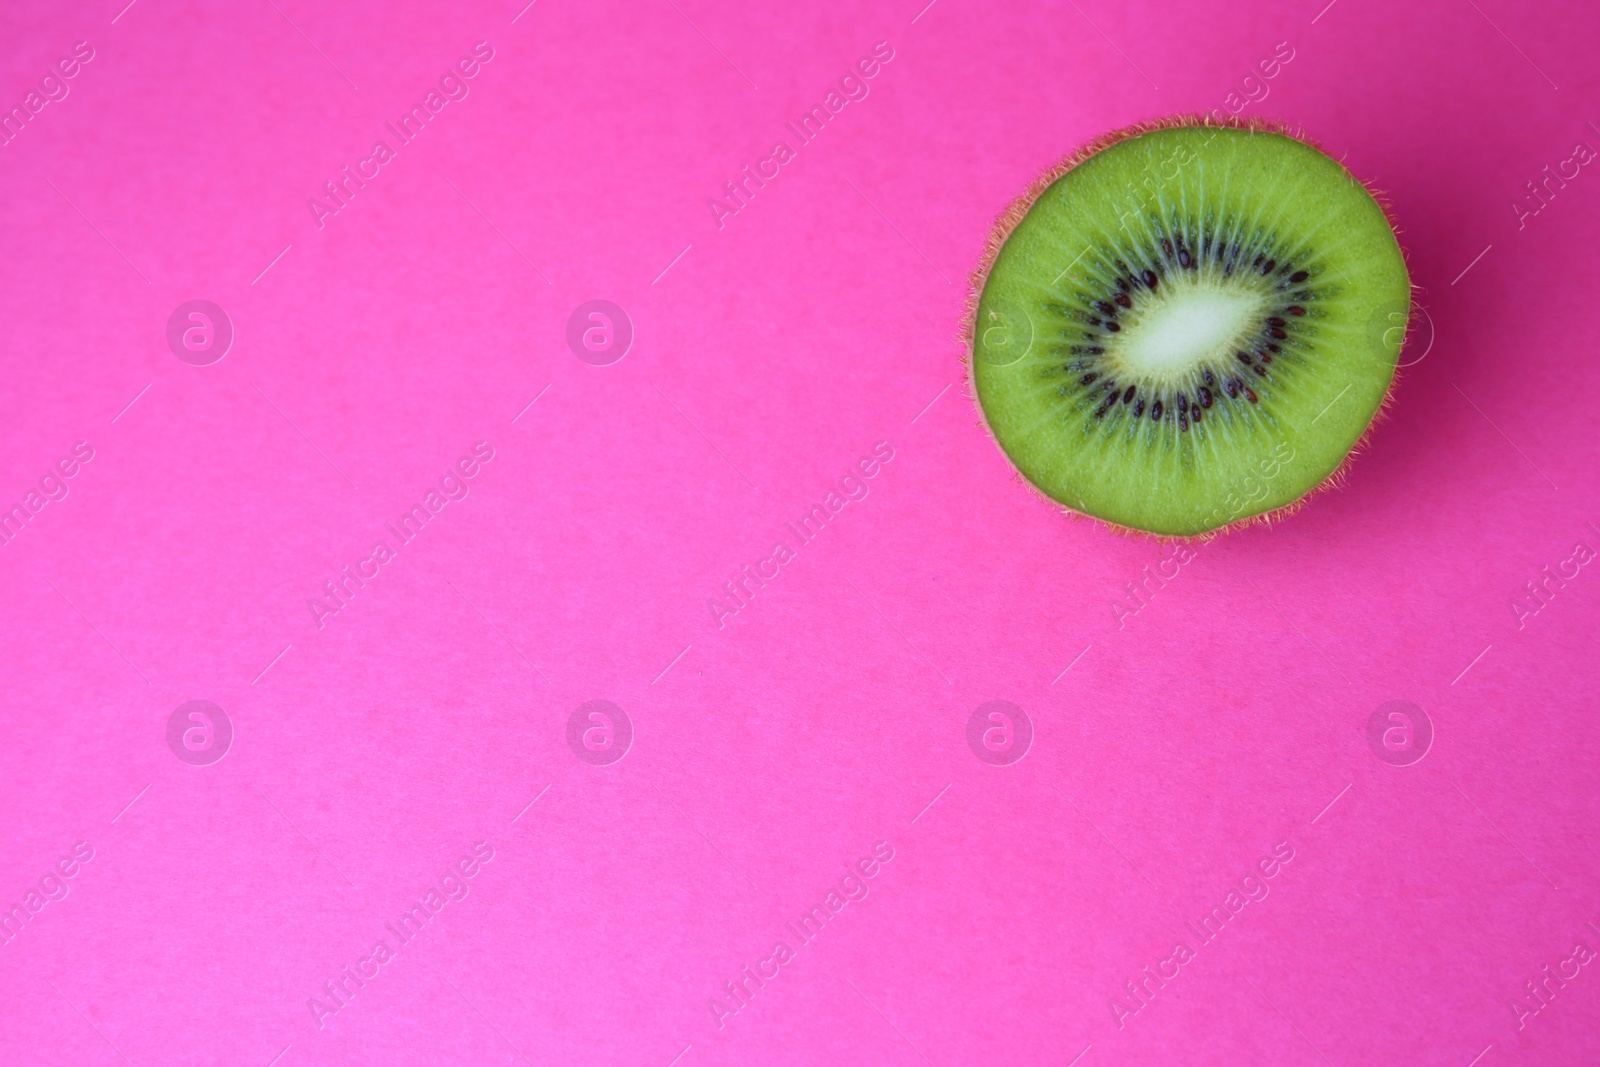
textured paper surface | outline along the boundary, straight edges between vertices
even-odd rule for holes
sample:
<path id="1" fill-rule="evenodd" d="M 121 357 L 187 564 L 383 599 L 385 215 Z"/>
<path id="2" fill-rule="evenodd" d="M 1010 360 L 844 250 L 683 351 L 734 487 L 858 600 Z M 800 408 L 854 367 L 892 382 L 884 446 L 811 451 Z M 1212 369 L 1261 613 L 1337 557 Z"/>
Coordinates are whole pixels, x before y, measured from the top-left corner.
<path id="1" fill-rule="evenodd" d="M 0 549 L 0 816 L 0 1059 L 7 1064 L 1079 1064 L 1586 1064 L 1600 1055 L 1600 855 L 1596 854 L 1597 362 L 1600 107 L 1594 11 L 1581 3 L 1005 4 L 672 2 L 401 4 L 111 2 L 7 12 L 0 103 L 15 108 L 0 155 L 4 372 L 0 377 L 0 504 L 22 508 Z M 1347 483 L 1277 528 L 1241 531 L 1184 554 L 1062 518 L 1018 486 L 964 394 L 957 331 L 969 272 L 995 215 L 1037 173 L 1090 136 L 1159 114 L 1216 109 L 1299 124 L 1390 199 L 1424 308 L 1392 409 Z M 791 528 L 833 491 L 838 509 L 809 542 Z M 806 143 L 790 127 L 815 106 L 830 120 Z"/>

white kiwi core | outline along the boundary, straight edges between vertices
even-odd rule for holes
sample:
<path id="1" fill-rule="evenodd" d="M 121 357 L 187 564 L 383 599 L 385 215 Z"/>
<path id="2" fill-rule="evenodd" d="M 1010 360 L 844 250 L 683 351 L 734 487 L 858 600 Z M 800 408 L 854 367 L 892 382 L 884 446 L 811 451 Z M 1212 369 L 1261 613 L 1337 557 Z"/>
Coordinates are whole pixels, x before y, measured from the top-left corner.
<path id="1" fill-rule="evenodd" d="M 1193 281 L 1175 279 L 1149 295 L 1135 314 L 1126 315 L 1121 322 L 1121 336 L 1114 339 L 1110 350 L 1123 374 L 1160 381 L 1182 377 L 1201 364 L 1228 362 L 1234 349 L 1256 332 L 1269 302 L 1257 286 L 1232 279 L 1202 277 Z"/>

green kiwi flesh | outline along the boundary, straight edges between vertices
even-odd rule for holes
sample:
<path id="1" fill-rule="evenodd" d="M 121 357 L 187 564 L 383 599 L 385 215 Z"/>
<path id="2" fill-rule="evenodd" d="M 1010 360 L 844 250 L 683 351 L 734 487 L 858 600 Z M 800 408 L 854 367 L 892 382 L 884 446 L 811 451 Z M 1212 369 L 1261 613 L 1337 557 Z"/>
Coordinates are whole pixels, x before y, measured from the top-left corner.
<path id="1" fill-rule="evenodd" d="M 1002 218 L 969 325 L 972 383 L 987 426 L 1012 464 L 1038 490 L 1069 509 L 1120 526 L 1161 535 L 1192 536 L 1285 511 L 1339 473 L 1386 400 L 1410 313 L 1410 285 L 1402 252 L 1382 207 L 1340 164 L 1307 143 L 1269 129 L 1175 122 L 1116 134 L 1064 164 L 1065 170 Z"/>

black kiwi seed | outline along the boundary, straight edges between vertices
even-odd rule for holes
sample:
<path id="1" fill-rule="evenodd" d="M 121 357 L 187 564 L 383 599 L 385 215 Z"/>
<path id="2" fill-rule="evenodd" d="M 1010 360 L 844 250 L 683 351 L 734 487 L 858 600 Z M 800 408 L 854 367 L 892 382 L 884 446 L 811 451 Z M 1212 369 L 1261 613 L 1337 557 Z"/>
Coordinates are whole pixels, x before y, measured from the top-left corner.
<path id="1" fill-rule="evenodd" d="M 1177 408 L 1181 417 L 1188 408 L 1188 402 L 1185 394 L 1180 393 L 1177 398 Z"/>
<path id="2" fill-rule="evenodd" d="M 1248 401 L 1252 404 L 1257 403 L 1257 395 L 1248 387 L 1244 387 L 1244 392 Z"/>
<path id="3" fill-rule="evenodd" d="M 1278 327 L 1282 327 L 1286 325 L 1286 320 L 1279 317 L 1274 316 L 1272 317 L 1268 317 L 1265 321 L 1269 326 Z"/>
<path id="4" fill-rule="evenodd" d="M 1187 432 L 1188 428 L 1188 420 L 1185 413 L 1180 410 L 1178 417 L 1178 423 L 1181 432 Z"/>
<path id="5" fill-rule="evenodd" d="M 1255 365 L 1252 369 L 1260 376 L 1266 376 L 1267 372 L 1265 367 L 1260 365 Z"/>
<path id="6" fill-rule="evenodd" d="M 1122 395 L 1122 404 L 1129 404 L 1136 395 L 1136 386 L 1129 385 Z"/>
<path id="7" fill-rule="evenodd" d="M 1246 365 L 1250 365 L 1252 361 L 1249 355 L 1241 351 L 1240 351 L 1235 354 L 1238 361 Z"/>
<path id="8" fill-rule="evenodd" d="M 1305 308 L 1297 305 L 1291 305 L 1286 309 L 1291 315 L 1302 316 L 1306 314 Z"/>
<path id="9" fill-rule="evenodd" d="M 1271 355 L 1265 352 L 1258 352 L 1256 354 L 1260 361 L 1265 364 L 1269 364 L 1273 361 Z"/>
<path id="10" fill-rule="evenodd" d="M 1180 248 L 1178 252 L 1178 259 L 1181 266 L 1188 269 L 1192 261 L 1189 253 L 1186 249 Z"/>
<path id="11" fill-rule="evenodd" d="M 1114 298 L 1116 303 L 1124 308 L 1131 308 L 1132 302 L 1130 298 L 1124 293 L 1119 292 Z M 1303 309 L 1298 313 L 1303 314 Z M 1124 284 L 1119 280 L 1119 284 Z"/>
<path id="12" fill-rule="evenodd" d="M 1212 405 L 1213 401 L 1211 390 L 1205 387 L 1201 387 L 1198 391 L 1198 401 L 1201 407 L 1208 408 Z M 1210 377 L 1209 372 L 1207 377 Z"/>
<path id="13" fill-rule="evenodd" d="M 1204 372 L 1203 378 L 1207 386 L 1212 386 L 1215 384 L 1213 372 L 1208 367 Z"/>
<path id="14" fill-rule="evenodd" d="M 1142 279 L 1147 287 L 1153 289 L 1157 288 L 1157 276 L 1154 271 L 1147 269 L 1142 273 Z"/>
<path id="15" fill-rule="evenodd" d="M 1138 398 L 1135 403 L 1133 410 L 1133 417 L 1138 418 L 1142 416 L 1145 406 L 1145 402 L 1143 398 Z"/>
<path id="16" fill-rule="evenodd" d="M 1105 327 L 1108 331 L 1113 333 L 1120 332 L 1121 327 L 1116 321 L 1110 321 L 1105 323 Z"/>
<path id="17" fill-rule="evenodd" d="M 1171 241 L 1164 237 L 1161 240 L 1161 245 L 1166 257 L 1170 259 L 1173 254 L 1173 247 Z"/>
<path id="18" fill-rule="evenodd" d="M 1276 265 L 1276 259 L 1269 259 L 1261 268 L 1261 272 L 1263 276 L 1271 274 Z"/>
<path id="19" fill-rule="evenodd" d="M 1305 280 L 1309 276 L 1307 271 L 1303 270 L 1300 270 L 1291 275 L 1290 280 L 1293 283 L 1297 284 Z"/>
<path id="20" fill-rule="evenodd" d="M 1100 300 L 1093 305 L 1098 311 L 1107 316 L 1114 316 L 1116 313 L 1116 308 L 1111 304 Z"/>
<path id="21" fill-rule="evenodd" d="M 1163 403 L 1159 400 L 1155 400 L 1151 407 L 1151 417 L 1153 421 L 1160 421 L 1163 414 Z"/>
<path id="22" fill-rule="evenodd" d="M 1086 386 L 1092 383 L 1097 379 L 1098 375 L 1097 373 L 1087 373 L 1080 380 L 1080 384 Z"/>
<path id="23" fill-rule="evenodd" d="M 1225 383 L 1225 387 L 1227 394 L 1230 398 L 1236 398 L 1238 394 L 1237 389 L 1237 384 L 1235 380 L 1231 379 Z"/>
<path id="24" fill-rule="evenodd" d="M 1286 339 L 1286 332 L 1278 327 L 1274 326 L 1268 328 L 1267 333 L 1272 337 L 1279 340 Z"/>

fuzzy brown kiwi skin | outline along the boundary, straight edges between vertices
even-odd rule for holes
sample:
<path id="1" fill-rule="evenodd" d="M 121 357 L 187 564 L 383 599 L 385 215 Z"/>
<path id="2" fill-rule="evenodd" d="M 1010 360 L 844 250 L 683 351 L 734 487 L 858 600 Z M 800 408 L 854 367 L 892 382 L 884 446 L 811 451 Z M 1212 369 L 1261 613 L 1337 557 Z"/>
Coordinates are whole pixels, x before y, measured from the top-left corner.
<path id="1" fill-rule="evenodd" d="M 1184 127 L 1221 127 L 1273 133 L 1292 138 L 1327 155 L 1320 145 L 1305 135 L 1303 131 L 1278 122 L 1258 118 L 1221 120 L 1210 114 L 1193 113 L 1148 120 L 1105 133 L 1081 145 L 1032 181 L 1026 190 L 1000 213 L 986 238 L 980 260 L 969 275 L 967 299 L 961 325 L 962 362 L 966 391 L 978 414 L 978 424 L 999 447 L 978 399 L 975 376 L 976 315 L 984 286 L 1004 244 L 1040 196 L 1059 178 L 1100 152 L 1123 141 L 1152 131 Z M 1085 520 L 1115 533 L 1156 542 L 1205 543 L 1234 530 L 1257 525 L 1269 527 L 1302 509 L 1313 497 L 1344 484 L 1353 460 L 1367 445 L 1379 422 L 1387 416 L 1399 379 L 1400 359 L 1412 335 L 1408 316 L 1395 369 L 1382 400 L 1365 430 L 1336 468 L 1297 499 L 1272 510 L 1193 535 L 1162 535 L 1112 522 L 1053 500 L 1025 477 L 1001 448 L 1015 479 L 1044 503 L 1075 521 Z M 1398 242 L 1400 231 L 1384 194 L 1345 170 L 1348 180 L 1361 184 L 1378 204 Z M 1420 288 L 1412 283 L 1411 316 L 1418 314 Z M 1399 245 L 1403 260 L 1407 259 L 1404 244 Z"/>

